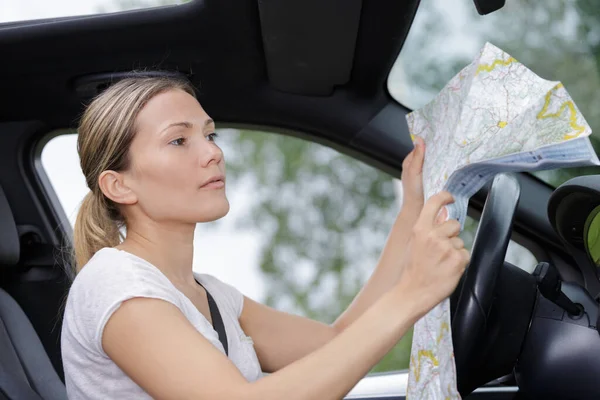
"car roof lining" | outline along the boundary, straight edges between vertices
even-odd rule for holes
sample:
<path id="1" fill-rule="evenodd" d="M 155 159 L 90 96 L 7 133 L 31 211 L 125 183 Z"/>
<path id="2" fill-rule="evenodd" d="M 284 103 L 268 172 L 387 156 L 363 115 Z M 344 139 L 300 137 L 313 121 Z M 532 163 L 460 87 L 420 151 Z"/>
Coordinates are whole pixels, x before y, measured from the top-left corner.
<path id="1" fill-rule="evenodd" d="M 9 105 L 0 109 L 0 120 L 41 120 L 55 128 L 73 127 L 86 99 L 79 97 L 73 84 L 75 79 L 97 74 L 150 69 L 176 71 L 189 75 L 192 82 L 198 89 L 199 99 L 215 120 L 231 120 L 229 110 L 249 97 L 261 97 L 250 102 L 284 94 L 294 97 L 294 103 L 305 101 L 310 104 L 316 96 L 335 97 L 336 92 L 343 91 L 352 96 L 372 99 L 387 92 L 385 83 L 390 69 L 403 43 L 417 9 L 419 0 L 396 2 L 365 2 L 354 0 L 328 2 L 293 0 L 285 3 L 295 15 L 288 15 L 287 23 L 274 23 L 276 13 L 281 11 L 281 2 L 248 0 L 196 0 L 186 4 L 118 13 L 15 23 L 0 25 L 0 42 L 4 58 L 12 62 L 0 64 L 0 103 Z M 280 47 L 273 45 L 273 38 L 280 38 Z M 240 122 L 261 123 L 265 121 L 246 121 Z M 295 16 L 297 23 L 289 23 Z"/>
<path id="2" fill-rule="evenodd" d="M 274 89 L 304 95 L 329 95 L 336 85 L 343 85 L 349 81 L 360 19 L 362 0 L 334 0 L 330 1 L 312 0 L 288 0 L 284 2 L 276 0 L 264 0 L 259 2 L 259 12 L 263 46 L 269 83 Z"/>

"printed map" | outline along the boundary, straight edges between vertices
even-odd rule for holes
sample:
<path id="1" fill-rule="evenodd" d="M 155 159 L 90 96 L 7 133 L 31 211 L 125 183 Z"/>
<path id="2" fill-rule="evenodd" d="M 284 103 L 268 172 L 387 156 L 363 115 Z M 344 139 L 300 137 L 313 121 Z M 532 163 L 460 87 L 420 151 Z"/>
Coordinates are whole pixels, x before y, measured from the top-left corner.
<path id="1" fill-rule="evenodd" d="M 488 42 L 474 61 L 458 73 L 428 105 L 407 115 L 407 120 L 412 139 L 416 136 L 424 138 L 426 149 L 423 175 L 425 199 L 442 190 L 447 190 L 454 195 L 455 203 L 448 207 L 450 218 L 457 218 L 464 226 L 469 198 L 498 173 L 514 171 L 528 171 L 600 164 L 588 138 L 592 130 L 562 84 L 542 79 L 512 57 Z M 460 399 L 456 386 L 456 375 L 450 326 L 449 300 L 444 300 L 416 324 L 413 337 L 407 398 L 411 400 L 420 399 Z"/>

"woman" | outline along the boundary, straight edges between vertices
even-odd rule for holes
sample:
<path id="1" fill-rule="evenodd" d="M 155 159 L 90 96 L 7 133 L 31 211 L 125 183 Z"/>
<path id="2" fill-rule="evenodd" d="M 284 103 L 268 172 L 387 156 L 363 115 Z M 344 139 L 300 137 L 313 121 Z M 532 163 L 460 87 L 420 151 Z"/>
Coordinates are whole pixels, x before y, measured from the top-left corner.
<path id="1" fill-rule="evenodd" d="M 112 85 L 89 105 L 80 121 L 78 146 L 82 169 L 90 190 L 80 208 L 74 231 L 77 274 L 68 296 L 62 332 L 62 351 L 69 398 L 102 399 L 160 398 L 167 399 L 341 399 L 391 348 L 419 318 L 453 291 L 470 257 L 458 235 L 460 225 L 455 221 L 444 221 L 444 206 L 453 200 L 447 192 L 435 196 L 423 205 L 421 173 L 425 147 L 421 141 L 403 163 L 404 206 L 398 216 L 374 273 L 349 308 L 331 325 L 279 312 L 245 297 L 239 291 L 213 277 L 192 272 L 194 230 L 197 223 L 216 220 L 228 214 L 229 206 L 225 193 L 225 172 L 223 155 L 215 141 L 215 125 L 197 101 L 192 87 L 186 82 L 162 78 L 129 78 Z M 223 344 L 213 326 L 218 316 L 208 303 L 214 298 L 228 339 Z M 126 228 L 126 236 L 121 240 L 122 228 Z M 261 371 L 272 373 L 263 378 Z"/>

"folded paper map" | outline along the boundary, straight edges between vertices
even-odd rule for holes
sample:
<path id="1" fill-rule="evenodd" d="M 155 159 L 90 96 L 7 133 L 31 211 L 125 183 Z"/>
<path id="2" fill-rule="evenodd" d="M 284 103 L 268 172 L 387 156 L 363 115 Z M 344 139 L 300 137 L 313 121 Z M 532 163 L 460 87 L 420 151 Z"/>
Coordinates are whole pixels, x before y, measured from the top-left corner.
<path id="1" fill-rule="evenodd" d="M 588 138 L 591 129 L 561 82 L 545 81 L 499 48 L 487 42 L 474 61 L 457 74 L 428 105 L 407 115 L 407 120 L 412 139 L 416 136 L 422 137 L 427 145 L 423 170 L 425 199 L 445 189 L 454 195 L 455 203 L 448 206 L 449 218 L 456 218 L 464 226 L 469 198 L 498 173 L 514 171 L 530 171 L 600 164 Z M 450 320 L 449 300 L 444 300 L 415 325 L 411 355 L 407 398 L 411 400 L 422 399 L 458 399 Z"/>

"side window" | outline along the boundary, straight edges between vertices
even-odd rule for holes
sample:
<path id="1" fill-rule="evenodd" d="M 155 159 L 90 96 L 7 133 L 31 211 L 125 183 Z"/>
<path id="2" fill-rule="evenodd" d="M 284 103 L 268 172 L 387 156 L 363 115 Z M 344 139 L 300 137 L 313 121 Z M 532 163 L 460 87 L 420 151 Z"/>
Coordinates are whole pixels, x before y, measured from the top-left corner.
<path id="1" fill-rule="evenodd" d="M 231 206 L 230 214 L 215 223 L 197 225 L 195 240 L 194 270 L 209 273 L 235 286 L 247 296 L 276 308 L 330 323 L 347 307 L 366 281 L 374 268 L 399 208 L 401 194 L 399 181 L 376 169 L 327 147 L 297 138 L 260 132 L 225 129 L 219 131 L 218 143 L 224 151 L 227 170 L 227 193 Z M 76 134 L 56 136 L 42 151 L 42 165 L 72 225 L 74 223 L 79 203 L 87 192 L 76 151 Z M 412 331 L 374 368 L 374 373 L 408 368 Z M 509 259 L 517 260 L 516 265 L 527 265 L 535 263 L 530 251 L 511 242 Z M 472 243 L 478 221 L 469 219 L 461 236 L 469 247 Z"/>

